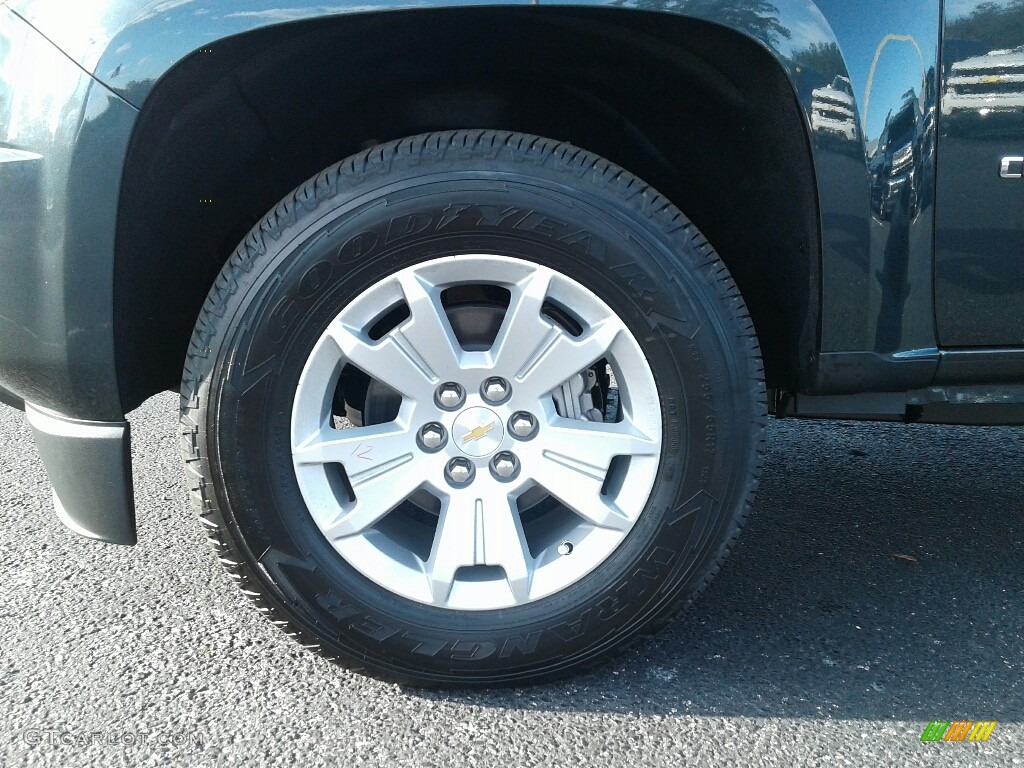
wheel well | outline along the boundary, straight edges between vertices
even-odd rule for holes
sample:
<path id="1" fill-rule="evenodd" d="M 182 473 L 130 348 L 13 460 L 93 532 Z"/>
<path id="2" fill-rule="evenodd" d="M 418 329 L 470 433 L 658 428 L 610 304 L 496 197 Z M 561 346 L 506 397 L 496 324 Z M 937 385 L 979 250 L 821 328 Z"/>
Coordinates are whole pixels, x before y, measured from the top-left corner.
<path id="1" fill-rule="evenodd" d="M 205 297 L 221 267 L 246 232 L 286 193 L 316 172 L 366 146 L 410 134 L 453 128 L 501 128 L 566 140 L 620 164 L 664 193 L 700 228 L 728 265 L 751 311 L 762 348 L 769 385 L 795 389 L 803 350 L 815 341 L 819 242 L 814 175 L 800 108 L 784 72 L 765 50 L 737 33 L 703 22 L 641 11 L 529 7 L 424 10 L 359 15 L 283 25 L 222 40 L 184 59 L 157 83 L 144 102 L 129 150 L 120 200 L 115 271 L 115 336 L 120 388 L 126 411 L 161 389 L 177 388 L 190 334 Z"/>

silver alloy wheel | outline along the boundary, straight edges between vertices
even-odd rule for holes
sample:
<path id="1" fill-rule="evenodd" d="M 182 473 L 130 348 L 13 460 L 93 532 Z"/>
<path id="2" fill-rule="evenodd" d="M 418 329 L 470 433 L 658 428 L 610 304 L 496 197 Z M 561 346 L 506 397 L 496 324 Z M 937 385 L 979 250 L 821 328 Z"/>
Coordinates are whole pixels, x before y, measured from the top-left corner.
<path id="1" fill-rule="evenodd" d="M 632 333 L 605 302 L 575 280 L 542 265 L 504 256 L 469 254 L 437 259 L 403 269 L 371 287 L 347 305 L 318 339 L 301 373 L 292 409 L 291 436 L 293 464 L 300 491 L 317 526 L 335 549 L 354 568 L 384 589 L 422 603 L 462 610 L 495 609 L 528 603 L 567 588 L 607 559 L 635 525 L 652 491 L 661 455 L 662 429 L 658 390 L 648 362 Z M 465 350 L 458 342 L 441 300 L 444 289 L 467 285 L 496 285 L 510 292 L 509 304 L 490 350 Z M 331 411 L 339 378 L 347 364 L 396 391 L 402 400 L 394 421 L 338 430 Z M 554 394 L 597 362 L 605 360 L 619 389 L 619 420 L 604 422 L 560 416 Z M 437 504 L 412 523 L 388 526 L 385 521 L 397 510 L 423 497 Z M 551 498 L 562 512 L 539 523 L 524 523 L 527 511 L 543 498 Z M 369 333 L 389 312 L 405 304 L 409 316 L 376 339 Z M 541 310 L 546 304 L 561 308 L 583 328 L 578 334 L 553 321 Z M 457 383 L 463 399 L 454 410 L 440 406 L 440 389 Z M 427 518 L 427 547 L 410 545 L 404 534 Z M 536 422 L 523 438 L 508 425 L 531 418 Z M 439 448 L 423 445 L 423 430 L 434 444 L 438 431 L 449 437 Z"/>

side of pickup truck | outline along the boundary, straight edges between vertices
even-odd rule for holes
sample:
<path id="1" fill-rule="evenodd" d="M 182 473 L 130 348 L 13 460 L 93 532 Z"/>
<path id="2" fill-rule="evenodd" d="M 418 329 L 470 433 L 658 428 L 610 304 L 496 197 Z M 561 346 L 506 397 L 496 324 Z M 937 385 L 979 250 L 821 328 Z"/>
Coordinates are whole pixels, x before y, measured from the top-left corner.
<path id="1" fill-rule="evenodd" d="M 768 416 L 1024 424 L 1024 1 L 726 0 L 429 1 L 407 7 L 307 0 L 105 0 L 4 0 L 0 11 L 0 400 L 25 411 L 54 490 L 55 511 L 72 530 L 107 543 L 136 542 L 128 412 L 157 391 L 180 390 L 182 450 L 191 497 L 219 558 L 261 610 L 306 646 L 368 674 L 424 685 L 513 685 L 570 673 L 606 659 L 687 607 L 716 573 L 747 516 L 759 476 Z"/>

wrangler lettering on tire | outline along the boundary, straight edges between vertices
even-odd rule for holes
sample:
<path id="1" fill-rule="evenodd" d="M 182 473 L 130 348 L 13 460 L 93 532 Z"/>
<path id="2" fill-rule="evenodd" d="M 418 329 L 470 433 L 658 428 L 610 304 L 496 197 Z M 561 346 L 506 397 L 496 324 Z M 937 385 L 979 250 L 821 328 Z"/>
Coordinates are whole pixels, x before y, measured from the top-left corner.
<path id="1" fill-rule="evenodd" d="M 752 324 L 736 287 L 715 252 L 683 214 L 647 185 L 608 161 L 565 143 L 518 133 L 468 130 L 415 136 L 372 148 L 326 169 L 287 196 L 243 239 L 212 289 L 197 324 L 182 382 L 181 416 L 192 495 L 222 562 L 267 615 L 303 643 L 331 659 L 382 678 L 421 685 L 495 685 L 547 680 L 603 661 L 668 620 L 694 599 L 716 572 L 745 519 L 760 469 L 766 412 L 763 371 Z"/>

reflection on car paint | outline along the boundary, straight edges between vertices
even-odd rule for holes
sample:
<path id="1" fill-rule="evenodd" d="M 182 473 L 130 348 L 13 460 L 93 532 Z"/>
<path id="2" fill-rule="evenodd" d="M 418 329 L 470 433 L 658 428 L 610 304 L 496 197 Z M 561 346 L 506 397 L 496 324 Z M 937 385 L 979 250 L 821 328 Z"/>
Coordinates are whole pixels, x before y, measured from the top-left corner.
<path id="1" fill-rule="evenodd" d="M 812 104 L 811 129 L 835 133 L 852 141 L 857 140 L 859 135 L 857 126 L 852 87 L 848 77 L 837 75 L 830 85 L 812 90 Z"/>
<path id="2" fill-rule="evenodd" d="M 1024 108 L 1024 45 L 1011 50 L 995 50 L 980 56 L 975 56 L 953 64 L 947 80 L 942 102 L 942 115 L 950 115 L 957 111 L 971 110 L 983 117 L 1000 112 L 1018 112 Z"/>

